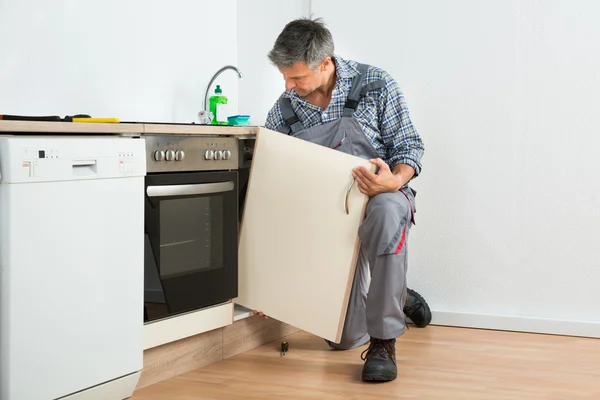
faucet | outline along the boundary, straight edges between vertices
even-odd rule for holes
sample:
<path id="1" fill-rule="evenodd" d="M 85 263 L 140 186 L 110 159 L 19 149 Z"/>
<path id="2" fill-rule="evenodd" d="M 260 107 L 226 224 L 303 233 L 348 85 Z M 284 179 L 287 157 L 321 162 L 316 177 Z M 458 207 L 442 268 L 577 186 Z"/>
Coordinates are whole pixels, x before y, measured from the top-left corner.
<path id="1" fill-rule="evenodd" d="M 206 91 L 204 101 L 205 107 L 205 111 L 209 111 L 209 108 L 208 95 L 211 87 L 214 82 L 219 75 L 226 70 L 231 69 L 237 72 L 239 78 L 243 78 L 242 72 L 236 67 L 232 65 L 226 65 L 220 69 L 214 74 L 209 83 L 206 89 Z"/>

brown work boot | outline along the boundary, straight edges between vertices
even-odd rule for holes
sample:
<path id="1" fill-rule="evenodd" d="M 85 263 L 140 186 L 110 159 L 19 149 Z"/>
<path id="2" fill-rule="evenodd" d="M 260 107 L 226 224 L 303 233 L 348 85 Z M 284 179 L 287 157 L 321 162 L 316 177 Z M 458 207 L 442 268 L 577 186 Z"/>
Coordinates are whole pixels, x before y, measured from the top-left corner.
<path id="1" fill-rule="evenodd" d="M 397 376 L 397 371 L 395 351 L 395 347 L 396 339 L 383 340 L 372 338 L 369 346 L 361 355 L 361 359 L 366 361 L 363 367 L 362 374 L 362 381 L 393 381 Z"/>

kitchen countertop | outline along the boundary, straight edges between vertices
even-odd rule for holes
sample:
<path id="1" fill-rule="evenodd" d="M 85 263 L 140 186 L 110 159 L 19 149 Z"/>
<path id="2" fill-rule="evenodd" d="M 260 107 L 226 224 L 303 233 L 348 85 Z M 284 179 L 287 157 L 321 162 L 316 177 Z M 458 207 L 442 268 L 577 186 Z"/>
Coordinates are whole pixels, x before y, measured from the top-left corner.
<path id="1" fill-rule="evenodd" d="M 143 133 L 144 125 L 142 124 L 91 123 L 57 122 L 21 121 L 0 120 L 0 132 L 11 133 L 61 133 L 76 134 L 80 133 L 91 134 L 119 134 L 123 133 L 138 134 Z"/>
<path id="2" fill-rule="evenodd" d="M 88 123 L 21 121 L 4 121 L 0 120 L 0 132 L 9 133 L 33 133 L 42 134 L 46 133 L 63 134 L 168 134 L 211 135 L 231 135 L 240 136 L 255 135 L 260 128 L 256 126 L 222 126 L 186 124 L 152 123 Z"/>
<path id="3" fill-rule="evenodd" d="M 144 124 L 144 133 L 151 134 L 180 134 L 203 135 L 209 134 L 210 135 L 218 134 L 227 135 L 254 135 L 258 133 L 259 127 L 255 126 L 218 126 L 210 125 L 174 124 Z"/>

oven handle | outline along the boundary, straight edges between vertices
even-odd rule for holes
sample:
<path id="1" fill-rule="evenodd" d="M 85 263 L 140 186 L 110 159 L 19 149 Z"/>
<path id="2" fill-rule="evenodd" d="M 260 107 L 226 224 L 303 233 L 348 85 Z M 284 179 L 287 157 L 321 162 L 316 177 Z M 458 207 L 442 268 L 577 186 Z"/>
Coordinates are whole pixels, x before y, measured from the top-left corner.
<path id="1" fill-rule="evenodd" d="M 235 188 L 233 181 L 226 181 L 228 182 L 223 182 L 199 184 L 175 185 L 148 186 L 146 192 L 149 197 L 168 197 L 175 196 L 196 195 L 220 193 L 231 191 Z"/>

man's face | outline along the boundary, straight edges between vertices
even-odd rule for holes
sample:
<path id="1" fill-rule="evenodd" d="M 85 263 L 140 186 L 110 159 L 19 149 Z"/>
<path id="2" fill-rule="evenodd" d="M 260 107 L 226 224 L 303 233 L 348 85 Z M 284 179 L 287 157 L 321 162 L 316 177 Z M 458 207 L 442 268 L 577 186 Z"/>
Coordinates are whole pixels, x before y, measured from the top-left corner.
<path id="1" fill-rule="evenodd" d="M 283 67 L 278 69 L 282 74 L 285 81 L 285 86 L 286 90 L 292 89 L 301 97 L 305 97 L 314 91 L 323 84 L 323 63 L 319 65 L 316 69 L 311 69 L 303 62 L 299 62 L 290 67 Z"/>

